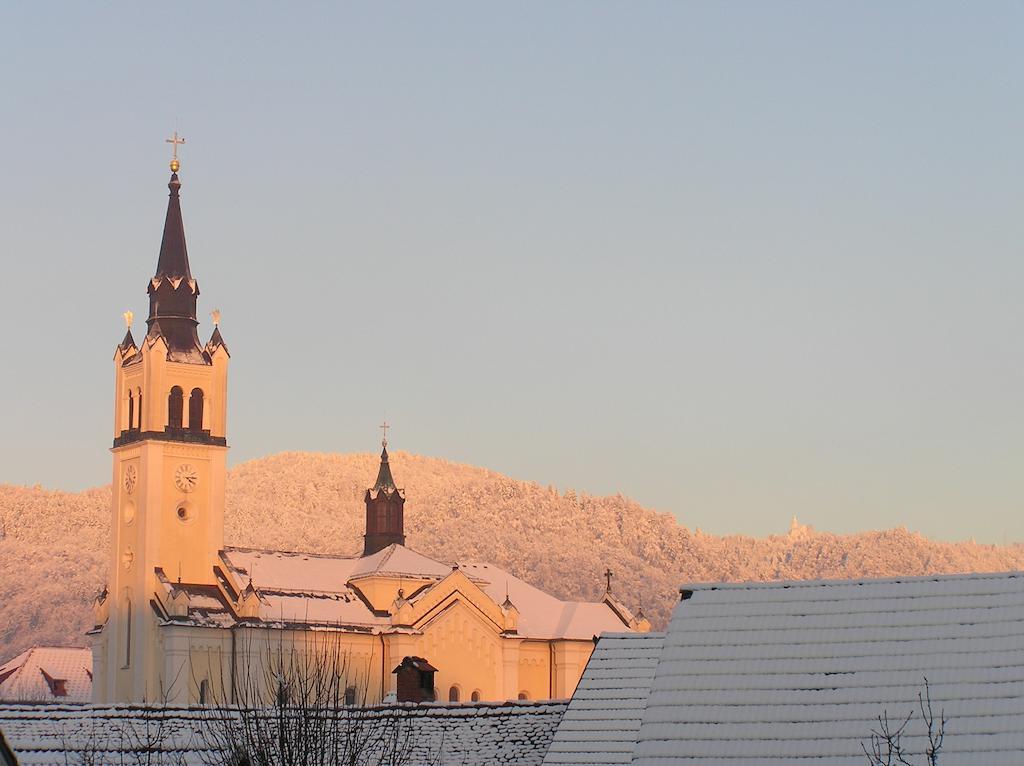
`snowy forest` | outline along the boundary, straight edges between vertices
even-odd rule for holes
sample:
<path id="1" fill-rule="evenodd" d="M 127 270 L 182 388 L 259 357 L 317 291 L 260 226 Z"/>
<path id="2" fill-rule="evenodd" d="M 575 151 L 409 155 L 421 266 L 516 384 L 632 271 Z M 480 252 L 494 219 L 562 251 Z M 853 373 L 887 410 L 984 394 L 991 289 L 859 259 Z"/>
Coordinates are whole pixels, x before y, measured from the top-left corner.
<path id="1" fill-rule="evenodd" d="M 764 538 L 711 536 L 685 527 L 671 514 L 653 512 L 622 496 L 597 497 L 516 480 L 485 469 L 400 452 L 390 455 L 395 477 L 406 490 L 407 546 L 448 562 L 487 561 L 565 599 L 599 599 L 605 588 L 604 569 L 614 571 L 613 590 L 632 608 L 641 605 L 657 630 L 665 626 L 681 585 L 700 582 L 781 579 L 845 578 L 1024 569 L 1024 545 L 1001 546 L 937 542 L 901 528 L 848 535 L 827 534 L 794 523 L 787 534 Z M 36 644 L 87 645 L 84 633 L 92 624 L 92 599 L 105 583 L 108 555 L 110 486 L 72 493 L 0 484 L 0 661 Z M 362 545 L 365 489 L 377 474 L 377 454 L 284 453 L 240 464 L 228 473 L 225 532 L 226 545 L 358 555 Z"/>

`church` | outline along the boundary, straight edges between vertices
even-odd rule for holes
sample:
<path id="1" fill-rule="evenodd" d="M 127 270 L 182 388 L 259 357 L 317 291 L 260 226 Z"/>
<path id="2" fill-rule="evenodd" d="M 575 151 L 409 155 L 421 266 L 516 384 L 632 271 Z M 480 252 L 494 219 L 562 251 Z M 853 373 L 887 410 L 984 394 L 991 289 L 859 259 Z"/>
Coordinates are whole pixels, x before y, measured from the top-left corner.
<path id="1" fill-rule="evenodd" d="M 149 311 L 146 336 L 137 344 L 131 332 L 131 311 L 125 314 L 129 329 L 114 353 L 115 395 L 113 439 L 110 568 L 107 586 L 97 600 L 93 644 L 93 702 L 236 703 L 243 688 L 273 683 L 267 658 L 318 657 L 327 648 L 343 661 L 332 672 L 344 673 L 345 703 L 372 704 L 383 701 L 492 701 L 570 698 L 601 632 L 650 630 L 642 613 L 633 614 L 608 588 L 601 602 L 566 602 L 545 593 L 512 574 L 485 563 L 437 561 L 406 547 L 404 528 L 406 492 L 395 483 L 384 438 L 379 473 L 365 494 L 366 518 L 363 555 L 353 557 L 225 547 L 223 537 L 226 474 L 229 351 L 213 311 L 213 332 L 204 344 L 199 339 L 197 313 L 199 289 L 188 259 L 180 201 L 178 138 L 175 133 L 168 204 L 156 271 L 148 283 Z"/>

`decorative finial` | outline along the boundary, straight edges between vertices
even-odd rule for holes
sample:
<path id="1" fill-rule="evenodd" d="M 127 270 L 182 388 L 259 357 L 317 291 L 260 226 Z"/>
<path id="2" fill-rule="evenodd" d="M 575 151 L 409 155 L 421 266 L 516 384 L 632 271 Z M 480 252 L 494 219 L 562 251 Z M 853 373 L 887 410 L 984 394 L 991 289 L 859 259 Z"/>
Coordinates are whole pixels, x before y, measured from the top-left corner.
<path id="1" fill-rule="evenodd" d="M 387 445 L 387 431 L 391 426 L 385 420 L 380 427 L 382 429 L 383 433 L 382 443 L 382 447 L 386 449 Z"/>
<path id="2" fill-rule="evenodd" d="M 221 317 L 221 311 L 218 309 L 214 309 L 210 314 L 214 325 L 218 327 Z"/>
<path id="3" fill-rule="evenodd" d="M 172 159 L 170 163 L 170 168 L 173 173 L 177 173 L 180 168 L 180 163 L 177 156 L 177 150 L 178 146 L 185 143 L 185 139 L 179 136 L 176 129 L 170 139 L 165 139 L 165 142 L 172 144 Z"/>
<path id="4" fill-rule="evenodd" d="M 128 329 L 130 330 L 133 320 L 134 316 L 133 311 L 129 310 L 122 313 L 123 318 Z"/>
<path id="5" fill-rule="evenodd" d="M 609 594 L 612 590 L 611 581 L 613 576 L 613 572 L 608 568 L 604 574 L 606 578 L 607 584 L 607 591 Z"/>

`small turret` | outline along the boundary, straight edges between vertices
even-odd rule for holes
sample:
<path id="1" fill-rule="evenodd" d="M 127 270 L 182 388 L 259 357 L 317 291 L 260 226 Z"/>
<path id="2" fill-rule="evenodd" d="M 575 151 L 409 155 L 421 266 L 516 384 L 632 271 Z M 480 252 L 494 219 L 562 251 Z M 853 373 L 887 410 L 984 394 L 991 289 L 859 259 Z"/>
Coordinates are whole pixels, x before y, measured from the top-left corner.
<path id="1" fill-rule="evenodd" d="M 222 349 L 230 358 L 230 352 L 219 328 L 221 313 L 219 310 L 214 310 L 210 313 L 214 324 L 214 330 L 210 338 L 205 347 L 205 354 L 207 358 L 212 360 L 218 349 Z"/>
<path id="2" fill-rule="evenodd" d="M 364 537 L 364 555 L 371 555 L 393 544 L 405 545 L 404 526 L 404 493 L 396 486 L 391 472 L 387 450 L 387 438 L 382 441 L 381 461 L 375 485 L 366 491 L 364 500 L 366 507 L 366 531 Z"/>

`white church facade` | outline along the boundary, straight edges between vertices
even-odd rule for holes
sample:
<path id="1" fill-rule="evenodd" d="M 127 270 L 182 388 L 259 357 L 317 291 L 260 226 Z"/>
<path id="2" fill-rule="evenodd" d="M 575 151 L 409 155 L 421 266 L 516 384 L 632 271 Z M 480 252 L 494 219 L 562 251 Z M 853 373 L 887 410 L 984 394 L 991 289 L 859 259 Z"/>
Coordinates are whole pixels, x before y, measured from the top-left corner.
<path id="1" fill-rule="evenodd" d="M 366 493 L 366 529 L 363 555 L 350 557 L 225 547 L 223 538 L 227 443 L 228 348 L 216 324 L 208 342 L 199 341 L 196 307 L 200 289 L 190 270 L 180 204 L 177 158 L 171 164 L 170 195 L 156 273 L 147 285 L 150 303 L 146 337 L 137 345 L 130 330 L 116 349 L 110 565 L 107 587 L 97 601 L 93 645 L 93 701 L 98 702 L 144 701 L 188 704 L 238 701 L 240 689 L 269 684 L 268 658 L 319 656 L 328 651 L 344 657 L 345 689 L 358 704 L 393 699 L 489 700 L 570 698 L 601 631 L 649 631 L 644 615 L 634 614 L 608 590 L 601 602 L 564 602 L 485 562 L 452 564 L 426 557 L 404 546 L 404 491 L 395 486 L 385 442 L 377 481 Z"/>

